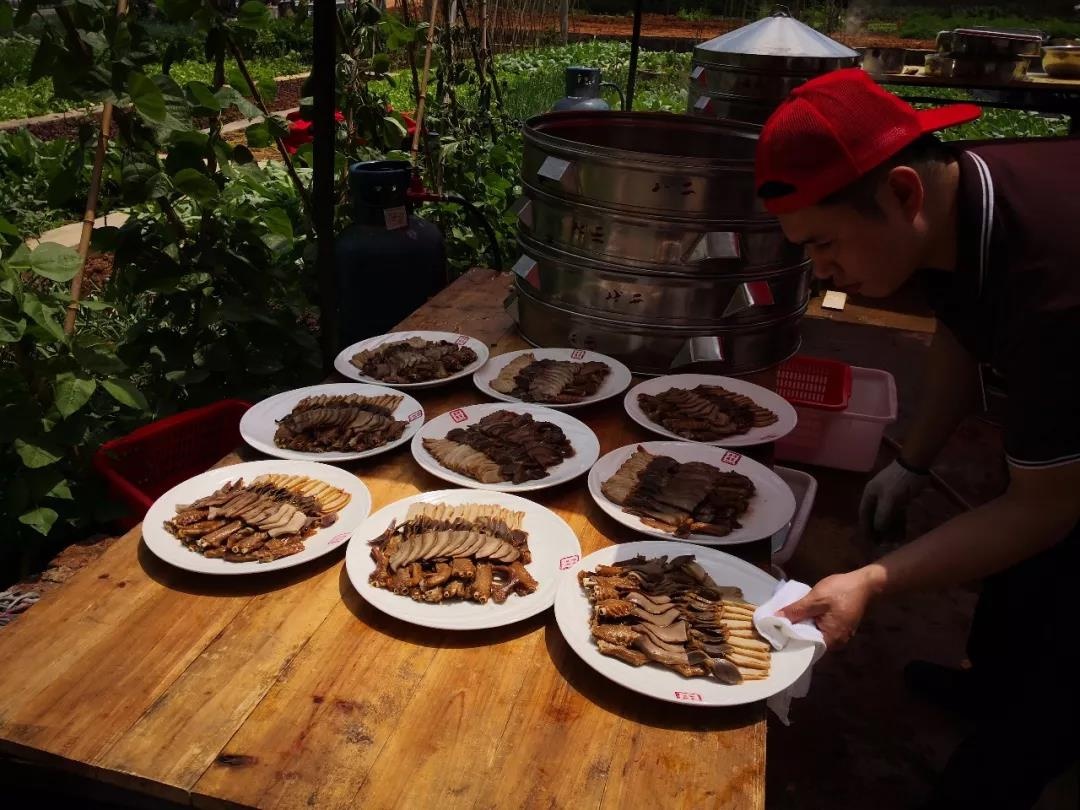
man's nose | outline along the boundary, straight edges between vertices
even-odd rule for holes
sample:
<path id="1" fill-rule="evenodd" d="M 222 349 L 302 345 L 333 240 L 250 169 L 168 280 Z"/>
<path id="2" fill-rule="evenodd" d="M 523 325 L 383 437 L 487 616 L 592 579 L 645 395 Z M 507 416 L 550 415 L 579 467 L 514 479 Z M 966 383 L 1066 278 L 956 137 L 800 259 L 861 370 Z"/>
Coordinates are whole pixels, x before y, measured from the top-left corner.
<path id="1" fill-rule="evenodd" d="M 826 260 L 815 259 L 813 261 L 812 270 L 815 277 L 819 279 L 826 279 L 830 278 L 834 275 L 832 263 Z"/>

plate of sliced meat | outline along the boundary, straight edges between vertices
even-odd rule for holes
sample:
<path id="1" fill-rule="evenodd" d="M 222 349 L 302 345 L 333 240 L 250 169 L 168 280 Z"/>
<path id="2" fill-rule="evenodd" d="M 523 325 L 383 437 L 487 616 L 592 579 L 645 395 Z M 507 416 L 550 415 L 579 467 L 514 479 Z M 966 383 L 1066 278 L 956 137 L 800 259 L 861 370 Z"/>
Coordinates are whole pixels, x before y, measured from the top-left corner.
<path id="1" fill-rule="evenodd" d="M 814 646 L 791 642 L 782 650 L 773 650 L 754 629 L 752 618 L 755 607 L 770 598 L 778 582 L 755 566 L 718 550 L 678 542 L 644 541 L 606 547 L 583 558 L 563 576 L 555 602 L 555 619 L 570 648 L 598 673 L 633 691 L 665 701 L 705 707 L 738 705 L 766 699 L 790 687 L 813 664 Z"/>
<path id="2" fill-rule="evenodd" d="M 577 537 L 565 521 L 543 506 L 509 493 L 457 489 L 428 492 L 409 497 L 381 509 L 356 529 L 346 554 L 346 571 L 357 592 L 375 608 L 399 619 L 427 627 L 455 630 L 471 630 L 502 626 L 526 619 L 552 606 L 562 572 L 576 564 L 582 554 Z"/>
<path id="3" fill-rule="evenodd" d="M 554 408 L 574 408 L 611 398 L 623 392 L 632 380 L 631 372 L 624 364 L 608 356 L 582 349 L 556 348 L 536 348 L 503 354 L 491 359 L 473 375 L 474 382 L 482 392 L 498 400 L 509 402 L 523 401 Z"/>
<path id="4" fill-rule="evenodd" d="M 797 413 L 792 405 L 780 395 L 761 386 L 741 380 L 722 376 L 697 374 L 680 374 L 663 376 L 643 381 L 629 390 L 624 399 L 624 406 L 629 416 L 648 430 L 667 437 L 728 447 L 751 446 L 777 440 L 791 432 L 797 424 Z"/>
<path id="5" fill-rule="evenodd" d="M 490 355 L 487 346 L 478 339 L 457 333 L 420 330 L 389 333 L 366 339 L 343 349 L 334 360 L 335 369 L 349 379 L 398 388 L 423 388 L 441 385 L 471 374 L 483 366 Z"/>
<path id="6" fill-rule="evenodd" d="M 546 488 L 568 481 L 587 472 L 599 457 L 599 440 L 587 425 L 567 414 L 547 408 L 519 403 L 489 403 L 456 408 L 434 419 L 414 435 L 411 446 L 414 458 L 427 471 L 454 484 L 473 488 L 514 492 Z"/>
<path id="7" fill-rule="evenodd" d="M 355 475 L 329 465 L 303 461 L 270 460 L 244 463 L 214 469 L 182 482 L 158 498 L 145 515 L 142 526 L 144 541 L 153 553 L 170 564 L 194 572 L 229 575 L 268 571 L 299 565 L 341 547 L 356 526 L 370 514 L 371 498 L 367 488 Z"/>
<path id="8" fill-rule="evenodd" d="M 385 452 L 409 441 L 424 423 L 424 410 L 418 401 L 405 393 L 386 387 L 356 383 L 344 383 L 313 386 L 282 393 L 259 402 L 245 413 L 240 422 L 241 435 L 248 444 L 263 453 L 285 459 L 333 462 L 354 460 Z"/>
<path id="9" fill-rule="evenodd" d="M 590 493 L 601 509 L 617 521 L 633 529 L 656 537 L 676 539 L 704 545 L 731 545 L 771 537 L 792 519 L 797 505 L 791 490 L 781 478 L 761 464 L 735 451 L 704 444 L 656 441 L 624 446 L 605 455 L 593 466 L 588 479 Z"/>

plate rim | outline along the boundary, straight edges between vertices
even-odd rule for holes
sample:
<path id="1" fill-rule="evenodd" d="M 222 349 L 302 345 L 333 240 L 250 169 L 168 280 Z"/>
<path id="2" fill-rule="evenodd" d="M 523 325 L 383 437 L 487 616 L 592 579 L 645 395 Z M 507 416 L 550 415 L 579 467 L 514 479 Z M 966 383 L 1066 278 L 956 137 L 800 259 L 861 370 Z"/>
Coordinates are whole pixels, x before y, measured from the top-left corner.
<path id="1" fill-rule="evenodd" d="M 452 413 L 452 409 L 428 421 L 417 430 L 410 440 L 410 448 L 414 459 L 421 468 L 444 481 L 462 487 L 479 490 L 505 492 L 510 494 L 546 489 L 574 481 L 587 474 L 600 457 L 600 446 L 599 437 L 584 421 L 562 411 L 531 403 L 515 401 L 475 403 L 458 407 L 462 409 L 478 408 L 492 411 L 517 408 L 521 412 L 531 412 L 536 419 L 538 411 L 549 420 L 553 418 L 550 414 L 577 422 L 593 439 L 587 455 L 592 457 L 587 466 L 569 477 L 554 481 L 545 478 L 518 484 L 507 483 L 497 484 L 485 484 L 449 470 L 437 462 L 422 446 L 424 428 Z M 575 447 L 576 456 L 581 454 L 581 448 Z M 421 453 L 431 458 L 434 463 L 430 463 Z"/>
<path id="2" fill-rule="evenodd" d="M 345 347 L 335 356 L 334 363 L 335 370 L 350 381 L 407 390 L 430 388 L 448 384 L 475 373 L 490 359 L 490 350 L 484 342 L 477 338 L 462 332 L 453 332 L 438 330 L 424 330 L 418 329 L 393 331 L 369 337 Z M 467 366 L 460 371 L 442 379 L 411 383 L 391 383 L 360 375 L 358 370 L 349 362 L 349 358 L 360 350 L 359 347 L 382 338 L 398 338 L 404 340 L 411 336 L 420 336 L 430 340 L 467 337 L 467 344 L 477 355 L 477 360 Z"/>
<path id="3" fill-rule="evenodd" d="M 357 535 L 361 528 L 387 510 L 401 507 L 414 502 L 433 501 L 446 497 L 479 499 L 493 496 L 520 501 L 524 510 L 542 510 L 565 526 L 567 538 L 572 538 L 575 551 L 565 556 L 576 557 L 570 565 L 576 564 L 582 557 L 580 541 L 576 533 L 564 519 L 548 507 L 512 493 L 459 488 L 425 491 L 401 498 L 373 512 L 353 530 L 345 551 L 345 571 L 351 585 L 364 602 L 381 613 L 402 622 L 430 629 L 463 632 L 492 629 L 512 625 L 532 618 L 551 608 L 556 599 L 561 583 L 558 579 L 563 570 L 553 571 L 554 586 L 548 599 L 539 599 L 526 605 L 527 613 L 499 618 L 499 612 L 491 612 L 493 619 L 465 627 L 456 626 L 452 620 L 419 620 L 388 610 L 386 606 L 368 598 L 368 593 L 378 593 L 377 601 L 386 596 L 411 604 L 413 600 L 371 586 L 367 581 L 367 570 L 359 571 L 357 566 L 370 564 L 370 557 L 366 553 L 366 540 L 361 541 Z M 386 604 L 399 604 L 389 600 Z"/>
<path id="4" fill-rule="evenodd" d="M 624 411 L 635 422 L 650 432 L 673 440 L 719 447 L 751 447 L 778 441 L 794 431 L 798 423 L 798 413 L 793 405 L 776 392 L 756 383 L 722 375 L 684 372 L 654 376 L 636 383 L 627 390 L 623 398 Z M 749 386 L 776 398 L 783 403 L 786 413 L 782 415 L 778 413 L 778 422 L 784 425 L 784 415 L 790 423 L 783 432 L 769 438 L 758 438 L 751 435 L 755 429 L 751 428 L 746 434 L 735 435 L 712 441 L 700 441 L 683 437 L 652 421 L 641 409 L 637 402 L 637 395 L 643 387 L 653 386 L 658 382 L 681 377 L 707 378 L 728 383 L 733 382 L 740 386 Z M 771 425 L 759 430 L 765 430 L 775 426 Z"/>
<path id="5" fill-rule="evenodd" d="M 288 460 L 275 458 L 239 463 L 214 468 L 179 482 L 157 498 L 143 517 L 140 528 L 142 542 L 152 554 L 164 563 L 174 568 L 202 575 L 227 576 L 268 573 L 306 564 L 346 546 L 356 528 L 370 516 L 372 503 L 370 489 L 359 477 L 332 465 L 304 460 Z M 217 560 L 231 567 L 220 570 L 205 570 L 182 563 L 188 560 L 209 560 L 196 552 L 187 551 L 192 557 L 179 557 L 177 561 L 165 557 L 154 545 L 168 542 L 182 547 L 178 538 L 173 537 L 160 525 L 164 518 L 154 513 L 169 508 L 174 509 L 175 504 L 165 505 L 176 490 L 203 478 L 221 480 L 219 476 L 229 471 L 232 477 L 248 477 L 254 472 L 260 475 L 281 465 L 315 465 L 333 470 L 333 476 L 342 475 L 352 479 L 358 489 L 349 493 L 354 497 L 362 496 L 364 500 L 363 517 L 350 527 L 341 526 L 338 522 L 320 532 L 336 528 L 335 536 L 344 533 L 345 537 L 309 557 L 297 559 L 303 553 L 264 563 L 254 561 L 233 563 Z M 152 537 L 146 537 L 148 526 Z M 305 549 L 311 538 L 307 538 L 305 544 Z M 253 471 L 257 464 L 261 469 Z M 291 474 L 304 474 L 298 471 Z"/>
<path id="6" fill-rule="evenodd" d="M 813 664 L 813 646 L 808 644 L 772 651 L 773 656 L 784 654 L 806 657 L 805 666 L 787 682 L 782 682 L 765 694 L 746 699 L 738 699 L 740 685 L 724 686 L 724 690 L 730 689 L 734 700 L 726 701 L 687 699 L 678 699 L 674 694 L 662 695 L 638 685 L 615 679 L 596 665 L 601 655 L 586 637 L 585 645 L 590 654 L 583 654 L 576 639 L 567 634 L 563 626 L 580 618 L 567 614 L 581 602 L 588 602 L 577 581 L 577 574 L 586 567 L 605 561 L 601 555 L 610 555 L 615 560 L 640 553 L 651 554 L 666 553 L 669 557 L 684 553 L 691 553 L 698 557 L 703 553 L 706 557 L 716 554 L 723 555 L 727 564 L 731 564 L 744 575 L 757 577 L 774 591 L 778 581 L 765 571 L 725 551 L 678 541 L 672 546 L 668 541 L 654 540 L 643 540 L 609 545 L 583 556 L 573 567 L 565 571 L 556 596 L 554 607 L 555 622 L 566 644 L 585 665 L 607 681 L 637 694 L 669 703 L 710 708 L 743 705 L 767 699 L 786 690 L 799 680 Z M 627 674 L 638 670 L 626 664 Z M 710 561 L 706 559 L 703 566 L 708 570 Z M 693 684 L 695 679 L 684 679 L 687 684 Z M 663 549 L 651 550 L 661 544 Z M 688 692 L 701 698 L 700 693 Z"/>
<path id="7" fill-rule="evenodd" d="M 530 404 L 537 404 L 557 410 L 568 410 L 585 407 L 609 400 L 622 395 L 633 383 L 633 375 L 628 366 L 615 358 L 590 349 L 583 349 L 568 347 L 543 347 L 531 346 L 525 349 L 511 350 L 488 358 L 487 362 L 473 373 L 472 378 L 474 384 L 484 395 L 503 402 Z M 494 390 L 489 384 L 481 381 L 480 376 L 488 364 L 505 357 L 510 359 L 521 354 L 537 352 L 564 352 L 571 353 L 580 351 L 593 356 L 593 359 L 607 363 L 614 373 L 618 373 L 620 377 L 625 377 L 625 382 L 615 390 L 603 396 L 594 396 L 578 402 L 561 404 L 551 403 L 530 403 Z M 499 365 L 499 371 L 506 364 Z"/>
<path id="8" fill-rule="evenodd" d="M 239 426 L 241 437 L 247 444 L 257 451 L 282 460 L 310 461 L 318 463 L 339 463 L 363 459 L 389 452 L 411 440 L 415 434 L 421 430 L 426 420 L 426 411 L 421 403 L 407 392 L 385 386 L 353 381 L 347 382 L 324 383 L 280 392 L 257 402 L 242 415 Z M 408 423 L 401 437 L 393 441 L 365 451 L 348 452 L 344 451 L 328 451 L 321 453 L 302 451 L 293 451 L 273 445 L 273 449 L 265 449 L 272 446 L 248 437 L 245 428 L 245 421 L 249 422 L 255 419 L 251 414 L 274 400 L 301 392 L 339 388 L 359 388 L 378 389 L 384 394 L 404 397 L 401 407 L 405 407 L 409 401 L 416 404 L 410 411 L 420 410 L 420 416 L 412 423 Z M 281 453 L 289 453 L 298 455 L 281 455 Z"/>
<path id="9" fill-rule="evenodd" d="M 706 444 L 683 441 L 663 440 L 631 442 L 613 449 L 600 457 L 590 470 L 587 482 L 588 492 L 598 507 L 606 514 L 628 529 L 660 540 L 689 543 L 698 546 L 716 548 L 768 540 L 792 519 L 797 508 L 790 487 L 768 467 L 736 450 L 729 451 L 725 448 Z M 678 538 L 673 535 L 641 524 L 640 520 L 622 510 L 618 505 L 606 498 L 601 491 L 598 468 L 605 459 L 630 448 L 644 447 L 649 450 L 648 445 L 678 445 L 685 448 L 700 448 L 706 453 L 717 451 L 733 452 L 759 468 L 773 478 L 780 495 L 790 500 L 791 512 L 778 528 L 759 537 L 730 539 L 731 534 L 721 537 L 714 537 L 703 535 L 692 535 L 688 538 Z M 658 453 L 664 448 L 655 448 Z"/>

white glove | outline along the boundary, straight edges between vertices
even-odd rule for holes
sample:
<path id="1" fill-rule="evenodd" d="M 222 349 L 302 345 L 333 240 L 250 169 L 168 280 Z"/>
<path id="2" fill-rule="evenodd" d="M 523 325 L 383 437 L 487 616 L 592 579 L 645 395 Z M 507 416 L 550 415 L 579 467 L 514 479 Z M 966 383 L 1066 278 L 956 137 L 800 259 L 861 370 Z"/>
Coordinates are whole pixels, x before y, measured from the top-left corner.
<path id="1" fill-rule="evenodd" d="M 929 474 L 909 471 L 897 461 L 893 461 L 890 465 L 879 472 L 864 488 L 859 510 L 860 524 L 864 534 L 872 529 L 877 532 L 884 532 L 898 521 L 910 503 L 929 482 Z"/>

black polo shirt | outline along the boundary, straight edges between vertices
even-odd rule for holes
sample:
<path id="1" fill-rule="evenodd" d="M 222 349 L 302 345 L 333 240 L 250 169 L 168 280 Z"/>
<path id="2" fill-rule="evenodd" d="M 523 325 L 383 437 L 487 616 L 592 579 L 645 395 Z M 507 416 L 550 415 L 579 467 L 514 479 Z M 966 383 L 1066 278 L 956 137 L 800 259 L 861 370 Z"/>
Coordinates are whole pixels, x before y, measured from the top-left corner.
<path id="1" fill-rule="evenodd" d="M 937 302 L 938 316 L 984 367 L 1003 377 L 1008 398 L 1004 430 L 1006 455 L 1011 465 L 1023 468 L 1046 468 L 1080 461 L 1080 138 L 1003 140 L 964 144 L 959 147 L 958 264 L 956 272 L 945 274 L 947 288 Z"/>

